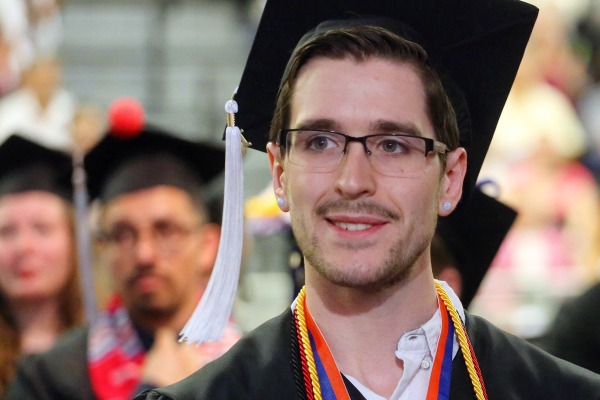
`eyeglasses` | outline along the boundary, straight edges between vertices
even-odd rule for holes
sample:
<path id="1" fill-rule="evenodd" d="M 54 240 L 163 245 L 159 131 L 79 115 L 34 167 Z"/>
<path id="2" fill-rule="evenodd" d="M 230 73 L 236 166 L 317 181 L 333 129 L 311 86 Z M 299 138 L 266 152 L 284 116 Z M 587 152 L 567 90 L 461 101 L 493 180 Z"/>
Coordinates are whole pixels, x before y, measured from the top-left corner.
<path id="1" fill-rule="evenodd" d="M 285 147 L 286 155 L 291 163 L 305 168 L 311 172 L 332 172 L 346 153 L 349 142 L 358 142 L 362 144 L 373 168 L 379 173 L 390 176 L 402 176 L 423 170 L 427 164 L 428 156 L 433 153 L 446 154 L 449 150 L 445 144 L 430 138 L 399 133 L 377 134 L 355 137 L 332 131 L 313 129 L 285 129 L 280 131 L 280 146 Z"/>
<path id="2" fill-rule="evenodd" d="M 181 250 L 187 239 L 200 225 L 189 227 L 182 225 L 172 221 L 157 221 L 152 226 L 149 233 L 155 249 L 162 255 L 169 256 L 176 253 Z M 139 242 L 141 234 L 139 230 L 127 223 L 117 223 L 106 232 L 103 232 L 99 235 L 100 239 L 113 246 L 118 251 L 123 254 L 133 254 Z"/>

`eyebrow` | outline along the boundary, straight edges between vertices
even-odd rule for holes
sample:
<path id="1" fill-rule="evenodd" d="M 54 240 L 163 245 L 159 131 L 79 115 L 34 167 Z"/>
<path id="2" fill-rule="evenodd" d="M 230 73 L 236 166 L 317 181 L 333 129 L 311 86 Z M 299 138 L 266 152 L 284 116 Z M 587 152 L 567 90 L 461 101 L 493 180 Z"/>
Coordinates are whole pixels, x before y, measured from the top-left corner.
<path id="1" fill-rule="evenodd" d="M 312 119 L 310 120 L 303 121 L 297 125 L 296 129 L 314 129 L 329 130 L 333 130 L 340 129 L 340 125 L 334 120 L 330 119 Z"/>
<path id="2" fill-rule="evenodd" d="M 417 136 L 423 136 L 422 132 L 420 131 L 414 123 L 408 122 L 401 122 L 386 120 L 379 120 L 370 124 L 371 130 L 375 132 L 386 133 L 403 133 L 412 135 Z"/>
<path id="3" fill-rule="evenodd" d="M 386 120 L 378 120 L 371 123 L 370 124 L 369 132 L 382 133 L 402 133 L 417 136 L 423 136 L 422 132 L 418 129 L 416 125 L 410 122 L 401 122 Z M 336 131 L 340 129 L 340 124 L 334 120 L 322 118 L 324 119 L 316 119 L 303 121 L 297 125 L 296 129 L 315 129 Z"/>

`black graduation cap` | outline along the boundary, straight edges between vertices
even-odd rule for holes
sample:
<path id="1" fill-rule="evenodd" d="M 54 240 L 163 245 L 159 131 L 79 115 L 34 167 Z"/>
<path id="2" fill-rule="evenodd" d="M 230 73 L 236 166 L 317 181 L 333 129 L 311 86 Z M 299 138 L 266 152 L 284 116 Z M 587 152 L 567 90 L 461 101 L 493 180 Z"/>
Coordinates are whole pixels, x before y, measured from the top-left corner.
<path id="1" fill-rule="evenodd" d="M 474 297 L 499 248 L 512 225 L 517 215 L 516 211 L 476 188 L 473 193 L 469 202 L 465 207 L 459 208 L 447 217 L 440 218 L 438 223 L 437 230 L 450 254 L 454 257 L 457 267 L 461 274 L 462 282 L 461 301 L 466 309 Z"/>
<path id="2" fill-rule="evenodd" d="M 245 139 L 256 149 L 265 151 L 280 84 L 290 57 L 304 35 L 327 21 L 338 20 L 336 27 L 341 27 L 345 20 L 348 26 L 355 25 L 360 18 L 368 25 L 378 25 L 385 17 L 385 27 L 406 38 L 417 42 L 427 51 L 430 62 L 440 76 L 457 115 L 461 144 L 468 152 L 468 169 L 463 192 L 468 193 L 472 191 L 504 105 L 515 77 L 538 12 L 535 6 L 516 0 L 267 0 L 265 7 L 235 98 L 235 102 L 228 102 L 225 107 L 229 117 L 225 137 L 228 143 L 242 131 Z M 236 285 L 211 291 L 212 285 L 228 272 L 215 267 L 208 288 L 194 314 L 182 332 L 183 340 L 201 342 L 218 338 L 231 307 L 222 305 L 222 312 L 218 312 L 219 305 L 231 298 Z M 230 154 L 228 144 L 228 161 L 242 154 Z M 229 165 L 224 176 L 233 178 L 237 173 L 229 175 Z M 224 213 L 228 211 L 226 194 Z M 224 268 L 234 269 L 235 265 L 230 264 Z M 325 33 L 319 29 L 315 35 Z M 405 37 L 407 32 L 411 32 L 410 38 Z M 402 32 L 395 30 L 401 25 Z"/>
<path id="3" fill-rule="evenodd" d="M 203 187 L 223 171 L 225 159 L 225 150 L 221 145 L 190 141 L 152 125 L 145 125 L 140 132 L 134 135 L 121 135 L 109 131 L 100 142 L 88 152 L 84 159 L 84 165 L 88 177 L 87 184 L 90 198 L 106 201 L 124 193 L 163 184 L 175 186 L 187 191 L 194 191 Z"/>
<path id="4" fill-rule="evenodd" d="M 254 149 L 264 151 L 281 79 L 289 58 L 300 39 L 310 30 L 326 20 L 352 20 L 359 16 L 392 18 L 411 28 L 419 36 L 410 38 L 425 48 L 434 67 L 441 66 L 443 71 L 438 70 L 458 117 L 461 145 L 466 148 L 468 155 L 468 169 L 465 184 L 466 191 L 473 188 L 505 102 L 513 82 L 537 15 L 537 7 L 517 0 L 334 0 L 269 0 L 266 4 L 235 99 L 240 107 L 235 121 Z"/>
<path id="5" fill-rule="evenodd" d="M 72 187 L 70 179 L 72 168 L 71 157 L 66 153 L 48 148 L 17 135 L 10 135 L 0 146 L 0 195 L 4 195 L 36 190 L 50 192 L 70 201 L 72 200 Z"/>

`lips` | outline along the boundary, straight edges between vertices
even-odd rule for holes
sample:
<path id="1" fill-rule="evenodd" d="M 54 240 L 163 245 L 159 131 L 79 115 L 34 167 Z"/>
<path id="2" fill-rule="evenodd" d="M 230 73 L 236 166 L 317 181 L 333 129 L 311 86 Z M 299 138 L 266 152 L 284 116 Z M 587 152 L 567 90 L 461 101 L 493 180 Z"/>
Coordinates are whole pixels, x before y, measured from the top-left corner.
<path id="1" fill-rule="evenodd" d="M 360 233 L 369 231 L 372 232 L 374 228 L 378 228 L 386 224 L 386 221 L 376 217 L 368 216 L 349 216 L 330 216 L 326 218 L 326 220 L 340 230 L 346 232 Z"/>

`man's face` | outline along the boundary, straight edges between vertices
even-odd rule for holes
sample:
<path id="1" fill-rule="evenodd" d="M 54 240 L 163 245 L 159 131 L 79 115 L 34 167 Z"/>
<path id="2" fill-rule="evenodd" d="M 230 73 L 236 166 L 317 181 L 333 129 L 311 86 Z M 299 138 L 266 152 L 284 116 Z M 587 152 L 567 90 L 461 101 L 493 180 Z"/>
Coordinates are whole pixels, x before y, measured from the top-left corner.
<path id="1" fill-rule="evenodd" d="M 438 156 L 428 157 L 426 167 L 420 172 L 409 177 L 394 177 L 384 176 L 374 171 L 361 143 L 350 143 L 347 152 L 333 172 L 307 172 L 305 168 L 281 160 L 279 150 L 271 144 L 269 148 L 276 194 L 285 199 L 290 210 L 293 230 L 300 247 L 306 257 L 308 281 L 311 267 L 328 281 L 343 286 L 372 290 L 389 286 L 403 281 L 417 268 L 429 266 L 428 247 L 434 232 L 440 204 L 448 199 L 455 205 L 460 195 L 460 183 L 451 184 L 453 178 L 462 181 L 461 173 L 441 175 L 441 162 Z M 290 128 L 315 128 L 333 130 L 355 136 L 388 132 L 408 125 L 425 137 L 436 138 L 426 113 L 424 90 L 418 77 L 410 66 L 374 58 L 360 63 L 348 59 L 340 60 L 316 58 L 305 65 L 298 76 L 292 101 Z M 456 157 L 450 154 L 448 169 L 454 165 Z M 454 198 L 448 195 L 449 188 L 453 190 Z"/>
<path id="2" fill-rule="evenodd" d="M 181 313 L 191 314 L 208 279 L 214 262 L 213 246 L 206 245 L 214 225 L 204 225 L 188 194 L 182 190 L 171 186 L 158 186 L 128 193 L 111 200 L 107 205 L 102 216 L 102 229 L 108 236 L 105 246 L 106 261 L 112 273 L 114 284 L 133 318 L 167 317 Z"/>

